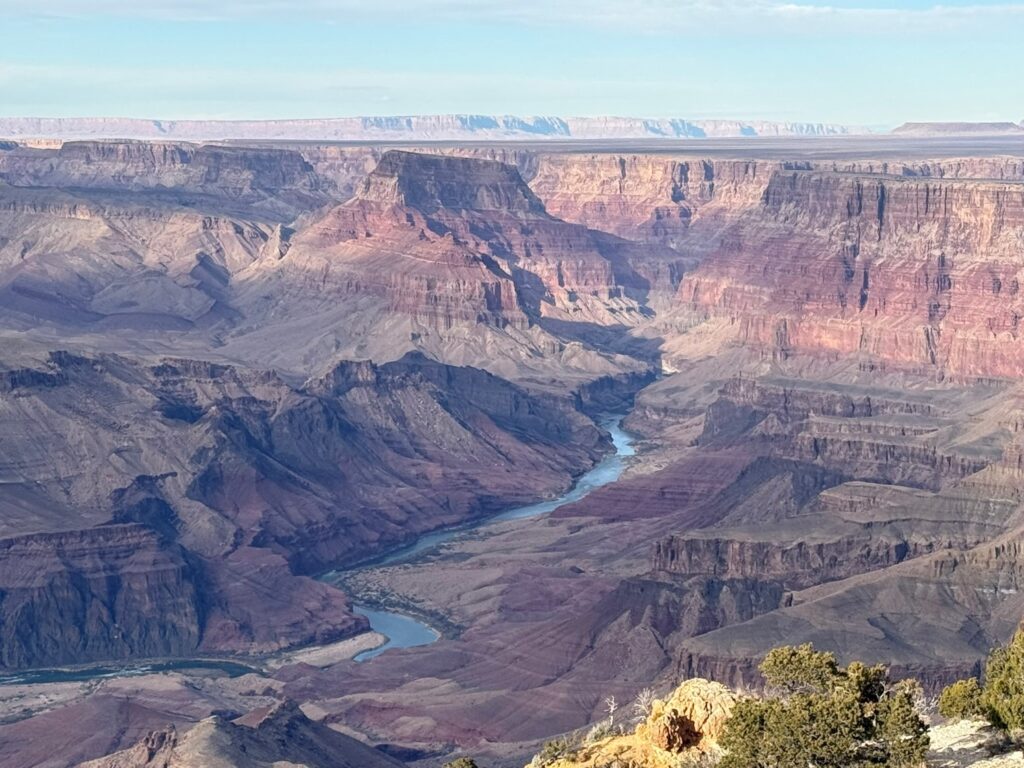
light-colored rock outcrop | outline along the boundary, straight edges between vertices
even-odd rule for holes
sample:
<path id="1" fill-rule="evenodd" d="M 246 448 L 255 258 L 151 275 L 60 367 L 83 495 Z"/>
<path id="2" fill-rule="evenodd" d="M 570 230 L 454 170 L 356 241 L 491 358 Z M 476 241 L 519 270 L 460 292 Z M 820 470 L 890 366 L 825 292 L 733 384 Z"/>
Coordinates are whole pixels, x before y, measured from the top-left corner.
<path id="1" fill-rule="evenodd" d="M 600 739 L 593 743 L 583 745 L 573 757 L 559 759 L 549 764 L 553 768 L 598 768 L 615 764 L 648 768 L 673 768 L 686 759 L 719 758 L 722 752 L 718 743 L 737 699 L 736 695 L 723 685 L 702 679 L 691 679 L 682 683 L 665 700 L 654 700 L 646 718 L 636 726 L 634 732 Z"/>

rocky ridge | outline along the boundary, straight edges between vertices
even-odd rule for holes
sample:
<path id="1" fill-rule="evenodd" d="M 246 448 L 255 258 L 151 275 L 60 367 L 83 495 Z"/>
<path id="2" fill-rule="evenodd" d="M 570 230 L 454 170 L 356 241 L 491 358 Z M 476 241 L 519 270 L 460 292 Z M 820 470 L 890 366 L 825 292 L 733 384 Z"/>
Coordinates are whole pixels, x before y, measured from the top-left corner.
<path id="1" fill-rule="evenodd" d="M 262 768 L 286 765 L 296 768 L 396 768 L 402 764 L 350 737 L 308 719 L 294 702 L 283 702 L 228 721 L 216 716 L 204 720 L 180 735 L 174 727 L 152 732 L 134 746 L 106 757 L 81 763 L 78 768 Z"/>
<path id="2" fill-rule="evenodd" d="M 479 364 L 511 378 L 517 368 L 545 367 L 532 375 L 577 376 L 642 370 L 644 366 L 615 346 L 615 339 L 653 314 L 650 306 L 670 298 L 688 261 L 669 248 L 641 248 L 630 241 L 553 218 L 513 167 L 487 160 L 388 151 L 351 200 L 327 211 L 292 237 L 285 257 L 255 264 L 237 278 L 239 301 L 249 317 L 277 335 L 287 331 L 287 323 L 269 319 L 287 312 L 305 326 L 310 315 L 333 317 L 343 310 L 348 317 L 347 337 L 334 341 L 345 356 L 387 359 L 417 347 L 440 359 Z M 259 330 L 235 341 L 240 348 L 260 342 Z M 258 299 L 268 293 L 278 298 L 271 304 Z"/>

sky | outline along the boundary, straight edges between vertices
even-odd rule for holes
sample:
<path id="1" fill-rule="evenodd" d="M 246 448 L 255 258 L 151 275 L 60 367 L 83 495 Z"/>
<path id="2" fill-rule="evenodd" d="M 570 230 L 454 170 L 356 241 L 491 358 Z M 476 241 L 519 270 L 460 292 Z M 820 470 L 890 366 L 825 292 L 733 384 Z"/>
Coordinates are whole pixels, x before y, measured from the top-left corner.
<path id="1" fill-rule="evenodd" d="M 820 121 L 882 128 L 910 120 L 1021 120 L 1024 115 L 1024 2 L 976 0 L 828 0 L 336 0 L 0 0 L 0 116 L 118 116 L 169 119 L 269 119 L 450 113 L 580 116 L 596 115 Z"/>

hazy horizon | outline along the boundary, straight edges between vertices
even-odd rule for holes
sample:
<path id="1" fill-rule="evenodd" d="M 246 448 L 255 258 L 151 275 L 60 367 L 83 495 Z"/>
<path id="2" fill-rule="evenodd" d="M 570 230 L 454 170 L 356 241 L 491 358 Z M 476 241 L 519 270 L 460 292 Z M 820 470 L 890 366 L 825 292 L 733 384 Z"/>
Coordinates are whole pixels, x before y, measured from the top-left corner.
<path id="1" fill-rule="evenodd" d="M 384 0 L 371 5 L 353 0 L 227 1 L 212 6 L 192 0 L 104 0 L 88 3 L 60 0 L 41 7 L 19 0 L 0 0 L 7 45 L 0 55 L 0 117 L 121 117 L 165 120 L 226 119 L 277 120 L 446 114 L 666 117 L 836 123 L 883 129 L 908 121 L 1019 121 L 1024 115 L 1024 86 L 1017 76 L 1024 62 L 1018 39 L 1024 27 L 1024 3 L 959 0 L 939 4 L 917 0 L 835 0 L 829 3 L 768 0 L 613 0 L 509 3 L 496 0 Z"/>

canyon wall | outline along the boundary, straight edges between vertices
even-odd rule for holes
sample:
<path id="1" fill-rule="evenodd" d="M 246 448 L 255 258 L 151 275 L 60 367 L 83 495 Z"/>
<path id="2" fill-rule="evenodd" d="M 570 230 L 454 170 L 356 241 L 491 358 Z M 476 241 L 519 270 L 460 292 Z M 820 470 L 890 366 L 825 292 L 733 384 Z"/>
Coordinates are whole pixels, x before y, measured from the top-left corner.
<path id="1" fill-rule="evenodd" d="M 649 155 L 541 155 L 529 182 L 552 214 L 640 241 L 665 244 L 700 263 L 681 276 L 674 327 L 683 328 L 706 320 L 722 330 L 718 344 L 730 341 L 783 354 L 792 349 L 835 357 L 856 354 L 913 369 L 936 368 L 954 376 L 974 378 L 1018 376 L 1019 281 L 1018 256 L 1024 246 L 1024 164 L 1016 157 L 916 161 L 843 160 L 773 161 L 688 160 Z M 666 348 L 685 355 L 686 339 L 672 338 Z"/>
<path id="2" fill-rule="evenodd" d="M 719 247 L 704 257 L 701 267 L 685 277 L 679 289 L 680 305 L 710 317 L 727 318 L 740 343 L 844 355 L 857 353 L 910 366 L 935 366 L 953 375 L 980 377 L 1014 376 L 1020 374 L 1018 328 L 1022 310 L 1018 298 L 1019 268 L 1016 258 L 1024 244 L 1024 189 L 1017 183 L 864 177 L 849 174 L 798 171 L 775 173 L 759 205 L 723 231 Z"/>
<path id="3" fill-rule="evenodd" d="M 161 657 L 192 654 L 199 645 L 203 623 L 203 595 L 181 548 L 161 546 L 154 531 L 135 523 L 48 534 L 38 534 L 0 539 L 0 667 L 13 668 L 36 665 L 81 664 L 98 660 L 128 656 Z"/>
<path id="4" fill-rule="evenodd" d="M 1 476 L 0 626 L 5 634 L 3 665 L 15 667 L 138 656 L 175 656 L 194 651 L 261 653 L 312 642 L 328 642 L 364 629 L 365 621 L 352 615 L 343 593 L 300 575 L 359 560 L 440 525 L 453 524 L 564 488 L 607 449 L 600 432 L 564 398 L 535 396 L 479 370 L 447 367 L 416 355 L 380 368 L 370 363 L 345 363 L 303 386 L 288 385 L 277 374 L 180 358 L 148 364 L 122 357 L 54 354 L 42 365 L 7 370 L 1 388 L 5 442 Z"/>
<path id="5" fill-rule="evenodd" d="M 182 142 L 81 142 L 64 142 L 56 149 L 18 148 L 0 153 L 0 180 L 12 186 L 100 190 L 117 193 L 143 193 L 162 194 L 180 202 L 187 196 L 198 196 L 235 208 L 245 205 L 282 220 L 290 220 L 303 211 L 322 205 L 331 199 L 332 185 L 324 182 L 299 152 L 290 150 L 189 144 Z"/>

